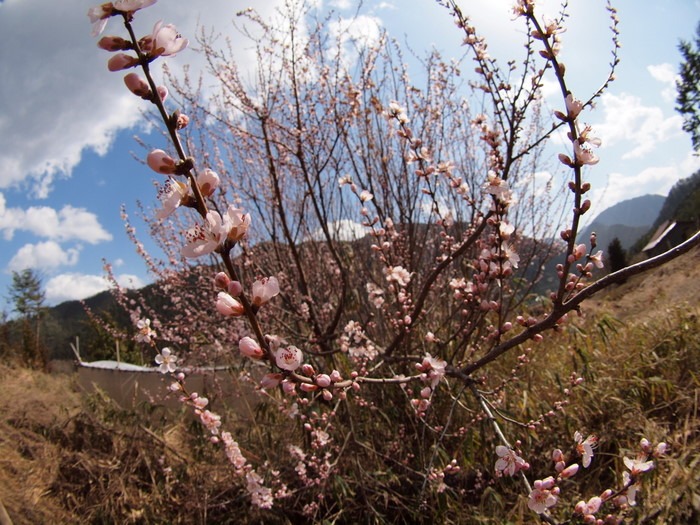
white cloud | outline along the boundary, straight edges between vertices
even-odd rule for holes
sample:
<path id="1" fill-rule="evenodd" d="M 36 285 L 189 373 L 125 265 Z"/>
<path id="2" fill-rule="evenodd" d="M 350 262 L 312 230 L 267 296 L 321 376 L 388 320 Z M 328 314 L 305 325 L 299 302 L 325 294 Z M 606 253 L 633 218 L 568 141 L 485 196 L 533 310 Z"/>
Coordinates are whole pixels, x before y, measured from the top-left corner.
<path id="1" fill-rule="evenodd" d="M 13 237 L 15 231 L 28 231 L 40 237 L 50 238 L 55 241 L 79 240 L 92 244 L 112 240 L 112 235 L 103 228 L 95 214 L 84 209 L 67 205 L 58 211 L 46 206 L 30 207 L 25 210 L 18 208 L 7 208 L 4 195 L 0 192 L 0 230 L 7 241 Z"/>
<path id="2" fill-rule="evenodd" d="M 594 125 L 595 134 L 601 138 L 604 146 L 610 146 L 621 143 L 627 151 L 622 156 L 623 160 L 642 157 L 656 148 L 662 143 L 682 134 L 682 119 L 679 115 L 665 116 L 661 108 L 652 106 L 645 106 L 639 97 L 626 93 L 616 95 L 606 92 L 602 97 L 602 108 L 605 118 L 604 122 Z"/>
<path id="3" fill-rule="evenodd" d="M 673 185 L 679 180 L 690 175 L 679 166 L 658 166 L 650 167 L 631 175 L 626 175 L 619 173 L 612 173 L 609 177 L 607 185 L 603 188 L 592 190 L 591 195 L 591 201 L 597 204 L 594 213 L 599 213 L 615 203 L 647 194 L 654 194 L 667 195 Z"/>
<path id="4" fill-rule="evenodd" d="M 676 82 L 679 77 L 674 66 L 669 63 L 664 63 L 660 64 L 647 66 L 647 70 L 654 79 L 665 85 L 665 86 L 661 92 L 662 98 L 667 102 L 674 103 L 676 99 Z"/>
<path id="5" fill-rule="evenodd" d="M 13 271 L 19 271 L 28 268 L 43 270 L 55 268 L 62 266 L 72 266 L 78 263 L 80 247 L 70 248 L 65 250 L 57 243 L 53 241 L 47 241 L 34 244 L 26 244 L 20 248 L 12 258 L 8 264 L 8 270 Z"/>
<path id="6" fill-rule="evenodd" d="M 65 273 L 53 277 L 47 281 L 45 288 L 47 304 L 57 304 L 63 301 L 85 299 L 105 290 L 109 289 L 110 285 L 108 281 L 104 276 L 96 275 L 89 275 L 77 273 Z M 138 288 L 143 286 L 143 282 L 137 276 L 125 274 L 116 277 L 119 284 L 129 288 Z"/>
<path id="7" fill-rule="evenodd" d="M 146 103 L 140 102 L 123 87 L 122 74 L 108 72 L 106 66 L 109 54 L 96 47 L 86 12 L 95 0 L 13 0 L 0 3 L 0 32 L 5 43 L 14 42 L 18 45 L 0 45 L 0 98 L 3 108 L 0 117 L 0 188 L 27 186 L 36 197 L 47 197 L 56 178 L 67 176 L 80 161 L 84 151 L 90 149 L 102 155 L 108 150 L 117 132 L 131 127 L 141 120 L 140 110 Z M 189 0 L 169 0 L 166 5 L 158 4 L 137 14 L 135 22 L 137 34 L 147 34 L 157 19 L 166 18 L 194 43 L 198 24 L 205 28 L 215 27 L 223 32 L 231 28 L 224 21 L 235 19 L 236 12 L 250 5 L 248 0 L 208 0 L 198 14 Z M 177 56 L 178 62 L 170 61 L 176 70 L 186 63 L 192 63 L 192 76 L 205 69 L 203 57 L 195 52 L 188 51 Z M 266 18 L 282 0 L 258 0 L 255 8 Z M 122 34 L 116 19 L 109 22 L 107 33 Z M 251 50 L 242 52 L 242 63 L 250 63 Z M 161 68 L 154 65 L 153 71 L 159 72 Z"/>
<path id="8" fill-rule="evenodd" d="M 348 59 L 355 57 L 350 43 L 360 49 L 365 49 L 374 45 L 379 41 L 382 31 L 382 22 L 380 18 L 366 15 L 358 15 L 357 17 L 349 18 L 343 18 L 333 21 L 328 24 L 329 33 L 334 38 L 339 38 L 341 47 L 346 54 Z"/>

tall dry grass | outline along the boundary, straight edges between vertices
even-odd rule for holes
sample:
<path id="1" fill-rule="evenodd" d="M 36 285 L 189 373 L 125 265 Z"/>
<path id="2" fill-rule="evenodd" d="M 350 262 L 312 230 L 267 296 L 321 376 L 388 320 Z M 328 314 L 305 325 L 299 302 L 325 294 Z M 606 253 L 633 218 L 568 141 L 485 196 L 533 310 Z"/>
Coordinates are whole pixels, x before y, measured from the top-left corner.
<path id="1" fill-rule="evenodd" d="M 130 411 L 119 410 L 106 396 L 78 394 L 69 376 L 52 376 L 24 369 L 1 366 L 0 379 L 0 496 L 13 523 L 301 523 L 301 508 L 320 492 L 292 485 L 294 495 L 271 511 L 255 511 L 217 448 L 208 443 L 198 424 L 184 414 L 169 414 L 144 407 Z M 536 348 L 526 372 L 508 390 L 499 409 L 514 420 L 530 420 L 562 398 L 569 372 L 579 370 L 587 381 L 571 395 L 569 405 L 533 432 L 504 421 L 506 433 L 523 440 L 523 452 L 531 463 L 531 479 L 551 474 L 550 451 L 557 446 L 569 453 L 575 429 L 601 437 L 592 466 L 563 487 L 560 509 L 572 509 L 578 499 L 588 498 L 617 483 L 623 468 L 621 456 L 632 452 L 642 436 L 671 444 L 670 453 L 645 480 L 638 504 L 627 516 L 628 523 L 695 523 L 700 516 L 700 421 L 697 414 L 700 389 L 700 311 L 696 308 L 676 308 L 643 322 L 623 324 L 604 312 L 571 324 Z M 445 436 L 435 454 L 449 461 L 452 444 L 461 444 L 456 456 L 462 471 L 445 479 L 447 489 L 440 493 L 426 489 L 422 473 L 415 468 L 432 450 L 435 440 L 406 410 L 406 395 L 397 388 L 362 393 L 373 408 L 364 411 L 352 404 L 338 408 L 350 412 L 340 419 L 352 422 L 352 431 L 336 451 L 336 467 L 323 485 L 320 515 L 329 523 L 536 523 L 538 518 L 527 510 L 525 494 L 517 480 L 493 477 L 495 440 L 486 421 L 474 421 L 466 410 L 454 420 L 469 426 L 468 439 Z M 273 404 L 242 407 L 239 402 L 228 414 L 249 457 L 261 462 L 267 458 L 290 474 L 296 465 L 285 447 L 304 437 Z M 503 373 L 514 363 L 499 363 Z"/>

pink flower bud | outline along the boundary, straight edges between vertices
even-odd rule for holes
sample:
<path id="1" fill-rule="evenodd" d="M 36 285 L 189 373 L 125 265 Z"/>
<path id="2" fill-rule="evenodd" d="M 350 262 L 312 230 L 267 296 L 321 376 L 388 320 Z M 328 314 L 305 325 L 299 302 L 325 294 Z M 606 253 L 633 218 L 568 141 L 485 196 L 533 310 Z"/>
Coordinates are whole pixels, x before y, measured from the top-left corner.
<path id="1" fill-rule="evenodd" d="M 245 309 L 242 304 L 225 292 L 219 292 L 216 304 L 217 311 L 223 315 L 233 317 L 237 317 L 242 315 L 245 313 Z"/>
<path id="2" fill-rule="evenodd" d="M 579 465 L 575 463 L 571 465 L 570 465 L 560 472 L 560 478 L 567 479 L 573 476 L 578 472 L 579 466 Z"/>
<path id="3" fill-rule="evenodd" d="M 304 392 L 312 392 L 318 390 L 318 386 L 313 384 L 305 383 L 301 383 L 299 388 Z"/>
<path id="4" fill-rule="evenodd" d="M 588 512 L 588 513 L 593 514 L 595 514 L 599 510 L 602 503 L 602 499 L 598 496 L 594 496 L 587 502 Z"/>
<path id="5" fill-rule="evenodd" d="M 313 367 L 309 364 L 303 364 L 301 368 L 301 372 L 302 374 L 307 376 L 311 376 L 315 375 L 315 371 Z"/>
<path id="6" fill-rule="evenodd" d="M 168 91 L 166 87 L 164 86 L 157 86 L 157 91 L 159 98 L 160 96 L 161 101 L 165 101 L 168 95 Z"/>
<path id="7" fill-rule="evenodd" d="M 112 52 L 123 50 L 127 50 L 131 47 L 129 42 L 122 38 L 117 36 L 104 36 L 99 40 L 97 44 L 101 49 Z"/>
<path id="8" fill-rule="evenodd" d="M 149 153 L 147 159 L 147 163 L 149 167 L 158 173 L 165 174 L 176 174 L 176 161 L 161 149 L 156 149 Z"/>
<path id="9" fill-rule="evenodd" d="M 240 282 L 238 281 L 230 281 L 228 284 L 228 292 L 231 296 L 235 297 L 239 296 L 242 292 L 243 288 Z"/>
<path id="10" fill-rule="evenodd" d="M 130 91 L 136 95 L 142 98 L 147 99 L 151 97 L 151 91 L 147 82 L 141 78 L 138 74 L 132 72 L 126 75 L 124 79 L 125 84 Z"/>
<path id="11" fill-rule="evenodd" d="M 331 381 L 335 383 L 336 382 L 342 381 L 342 377 L 339 371 L 334 369 L 330 375 Z"/>
<path id="12" fill-rule="evenodd" d="M 657 444 L 654 450 L 653 454 L 655 457 L 659 457 L 665 455 L 667 451 L 668 447 L 668 445 L 664 442 L 659 442 L 661 443 Z"/>
<path id="13" fill-rule="evenodd" d="M 218 187 L 220 182 L 220 178 L 215 172 L 208 168 L 207 168 L 197 176 L 196 182 L 199 187 L 201 192 L 204 197 L 208 197 L 212 195 Z"/>
<path id="14" fill-rule="evenodd" d="M 239 350 L 242 355 L 255 359 L 260 359 L 264 356 L 264 352 L 260 346 L 255 340 L 247 336 L 240 339 L 239 344 Z"/>
<path id="15" fill-rule="evenodd" d="M 183 114 L 179 114 L 177 117 L 175 125 L 176 129 L 179 130 L 183 129 L 187 126 L 189 122 L 189 118 L 187 115 Z"/>
<path id="16" fill-rule="evenodd" d="M 119 53 L 111 57 L 108 63 L 108 70 L 113 72 L 130 68 L 135 66 L 139 64 L 138 58 L 123 53 Z"/>
<path id="17" fill-rule="evenodd" d="M 325 390 L 322 392 L 322 396 L 324 400 L 328 402 L 332 400 L 333 399 L 333 395 L 329 390 Z"/>
<path id="18" fill-rule="evenodd" d="M 283 392 L 287 395 L 293 395 L 295 392 L 296 388 L 296 384 L 290 381 L 285 380 L 282 382 L 282 386 Z"/>
<path id="19" fill-rule="evenodd" d="M 224 272 L 219 272 L 215 277 L 214 282 L 216 287 L 225 290 L 227 289 L 229 284 L 231 281 L 228 275 Z"/>
<path id="20" fill-rule="evenodd" d="M 315 379 L 316 384 L 320 387 L 322 388 L 326 388 L 330 386 L 331 385 L 331 381 L 330 377 L 326 374 L 319 374 Z"/>

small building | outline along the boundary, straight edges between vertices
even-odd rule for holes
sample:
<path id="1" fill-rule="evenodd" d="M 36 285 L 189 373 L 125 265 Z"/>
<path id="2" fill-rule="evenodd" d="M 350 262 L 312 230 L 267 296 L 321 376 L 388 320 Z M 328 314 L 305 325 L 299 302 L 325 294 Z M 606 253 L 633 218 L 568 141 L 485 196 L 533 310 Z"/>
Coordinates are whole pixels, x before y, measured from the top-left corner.
<path id="1" fill-rule="evenodd" d="M 694 221 L 666 221 L 657 228 L 650 241 L 644 247 L 641 252 L 650 258 L 659 255 L 677 246 L 689 238 L 695 233 L 697 226 Z"/>

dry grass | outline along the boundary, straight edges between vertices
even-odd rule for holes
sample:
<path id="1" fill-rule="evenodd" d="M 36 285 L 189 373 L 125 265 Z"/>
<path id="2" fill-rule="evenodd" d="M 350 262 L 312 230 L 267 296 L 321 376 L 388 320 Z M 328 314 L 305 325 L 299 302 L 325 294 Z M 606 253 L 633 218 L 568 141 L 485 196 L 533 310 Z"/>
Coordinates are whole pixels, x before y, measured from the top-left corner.
<path id="1" fill-rule="evenodd" d="M 639 504 L 628 516 L 628 523 L 694 523 L 700 518 L 700 316 L 697 298 L 698 251 L 655 274 L 627 283 L 586 309 L 588 317 L 576 322 L 538 348 L 530 366 L 505 401 L 504 408 L 517 419 L 528 420 L 562 397 L 562 389 L 571 370 L 582 372 L 587 381 L 576 392 L 565 411 L 532 434 L 505 424 L 506 432 L 523 439 L 523 448 L 532 462 L 532 478 L 551 475 L 548 458 L 553 448 L 570 442 L 574 430 L 597 433 L 601 438 L 593 468 L 577 475 L 577 483 L 565 487 L 563 508 L 616 483 L 622 470 L 621 456 L 630 453 L 642 436 L 671 444 L 671 452 L 646 480 Z M 312 491 L 299 489 L 285 504 L 270 512 L 253 511 L 240 484 L 218 450 L 207 442 L 201 428 L 188 417 L 168 416 L 145 407 L 134 411 L 120 410 L 107 398 L 76 393 L 72 378 L 0 365 L 0 497 L 15 524 L 94 523 L 301 523 L 301 506 L 319 496 Z M 462 472 L 448 480 L 449 490 L 427 498 L 427 507 L 420 507 L 422 481 L 417 468 L 419 457 L 434 441 L 422 439 L 400 390 L 376 390 L 374 410 L 353 412 L 353 433 L 338 459 L 343 476 L 332 476 L 323 488 L 322 514 L 341 523 L 535 523 L 519 484 L 492 478 L 494 440 L 486 424 L 474 426 L 467 440 L 459 441 Z M 254 418 L 239 416 L 238 436 L 247 453 L 260 461 L 265 454 L 289 476 L 293 468 L 283 443 L 302 439 L 274 409 L 249 406 Z M 397 425 L 404 424 L 408 437 L 397 436 Z M 652 284 L 663 291 L 650 298 Z"/>

